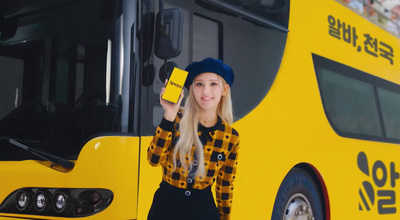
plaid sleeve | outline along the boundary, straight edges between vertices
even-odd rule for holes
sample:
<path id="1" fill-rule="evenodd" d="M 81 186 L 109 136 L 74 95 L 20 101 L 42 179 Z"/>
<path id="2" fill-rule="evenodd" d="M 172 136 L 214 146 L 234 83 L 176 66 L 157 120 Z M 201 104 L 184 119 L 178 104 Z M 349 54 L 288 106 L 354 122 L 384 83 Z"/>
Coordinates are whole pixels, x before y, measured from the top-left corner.
<path id="1" fill-rule="evenodd" d="M 218 207 L 219 211 L 221 215 L 221 220 L 230 220 L 231 205 L 232 207 L 233 189 L 234 189 L 233 182 L 235 178 L 238 158 L 239 142 L 239 137 L 228 154 L 228 155 L 224 165 L 220 169 L 216 184 L 216 195 Z"/>
<path id="2" fill-rule="evenodd" d="M 167 155 L 168 155 L 170 146 L 172 142 L 172 131 L 174 122 L 169 121 L 164 118 L 163 118 L 161 123 L 160 124 L 157 128 L 149 147 L 148 148 L 147 154 L 147 158 L 150 164 L 150 165 L 155 166 L 162 164 L 165 160 Z"/>

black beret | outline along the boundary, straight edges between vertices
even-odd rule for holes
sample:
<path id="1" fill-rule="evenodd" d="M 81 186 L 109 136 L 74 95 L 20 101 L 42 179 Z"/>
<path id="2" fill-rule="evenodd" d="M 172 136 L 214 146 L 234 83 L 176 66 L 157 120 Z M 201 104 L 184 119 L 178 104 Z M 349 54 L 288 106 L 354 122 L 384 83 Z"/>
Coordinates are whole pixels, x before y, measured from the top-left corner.
<path id="1" fill-rule="evenodd" d="M 185 70 L 188 72 L 188 76 L 185 83 L 185 88 L 189 88 L 193 81 L 196 76 L 202 73 L 209 72 L 216 73 L 216 74 L 221 76 L 229 85 L 231 87 L 234 81 L 234 73 L 231 67 L 225 64 L 220 60 L 212 58 L 205 58 L 204 60 L 197 62 L 193 62 L 187 66 Z"/>

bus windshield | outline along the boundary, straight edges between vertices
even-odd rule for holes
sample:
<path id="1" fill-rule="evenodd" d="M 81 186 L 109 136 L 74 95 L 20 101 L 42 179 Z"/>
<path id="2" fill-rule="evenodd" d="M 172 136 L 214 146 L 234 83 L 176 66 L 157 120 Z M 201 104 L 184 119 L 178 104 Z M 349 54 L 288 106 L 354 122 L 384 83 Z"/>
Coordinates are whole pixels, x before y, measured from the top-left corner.
<path id="1" fill-rule="evenodd" d="M 65 0 L 55 1 L 41 0 L 32 2 L 28 1 L 19 7 L 11 1 L 1 1 L 0 6 L 0 17 L 5 19 L 0 28 L 0 65 L 2 69 L 0 73 L 0 134 L 12 138 L 33 148 L 68 159 L 76 159 L 82 147 L 89 138 L 105 132 L 121 132 L 120 114 L 121 106 L 121 96 L 116 77 L 112 77 L 113 70 L 110 64 L 110 46 L 113 39 L 113 28 L 120 12 L 116 1 L 105 1 L 100 4 L 93 4 L 98 0 L 89 0 L 81 1 Z M 0 160 L 21 160 L 38 158 L 3 141 L 0 141 Z"/>

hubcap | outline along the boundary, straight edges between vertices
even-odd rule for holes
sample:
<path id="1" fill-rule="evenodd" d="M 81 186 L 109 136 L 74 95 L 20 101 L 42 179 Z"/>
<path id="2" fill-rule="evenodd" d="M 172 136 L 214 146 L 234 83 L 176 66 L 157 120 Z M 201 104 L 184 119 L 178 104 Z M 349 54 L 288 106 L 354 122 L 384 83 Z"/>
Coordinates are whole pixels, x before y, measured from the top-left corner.
<path id="1" fill-rule="evenodd" d="M 283 220 L 315 220 L 315 219 L 313 215 L 312 208 L 307 198 L 301 193 L 295 193 L 288 201 L 288 202 L 285 207 L 285 212 L 283 218 Z"/>

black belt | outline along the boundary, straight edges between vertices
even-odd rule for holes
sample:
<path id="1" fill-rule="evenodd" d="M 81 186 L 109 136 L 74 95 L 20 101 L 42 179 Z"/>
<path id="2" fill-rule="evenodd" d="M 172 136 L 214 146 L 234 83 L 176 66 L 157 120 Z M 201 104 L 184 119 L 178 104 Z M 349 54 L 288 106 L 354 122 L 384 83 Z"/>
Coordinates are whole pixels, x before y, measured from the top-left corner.
<path id="1" fill-rule="evenodd" d="M 186 188 L 186 189 L 173 186 L 168 183 L 164 181 L 163 180 L 160 184 L 160 189 L 162 190 L 166 190 L 168 194 L 172 195 L 171 196 L 183 199 L 191 197 L 201 197 L 212 196 L 211 187 L 212 186 L 209 186 L 203 189 L 195 189 L 191 187 Z"/>

